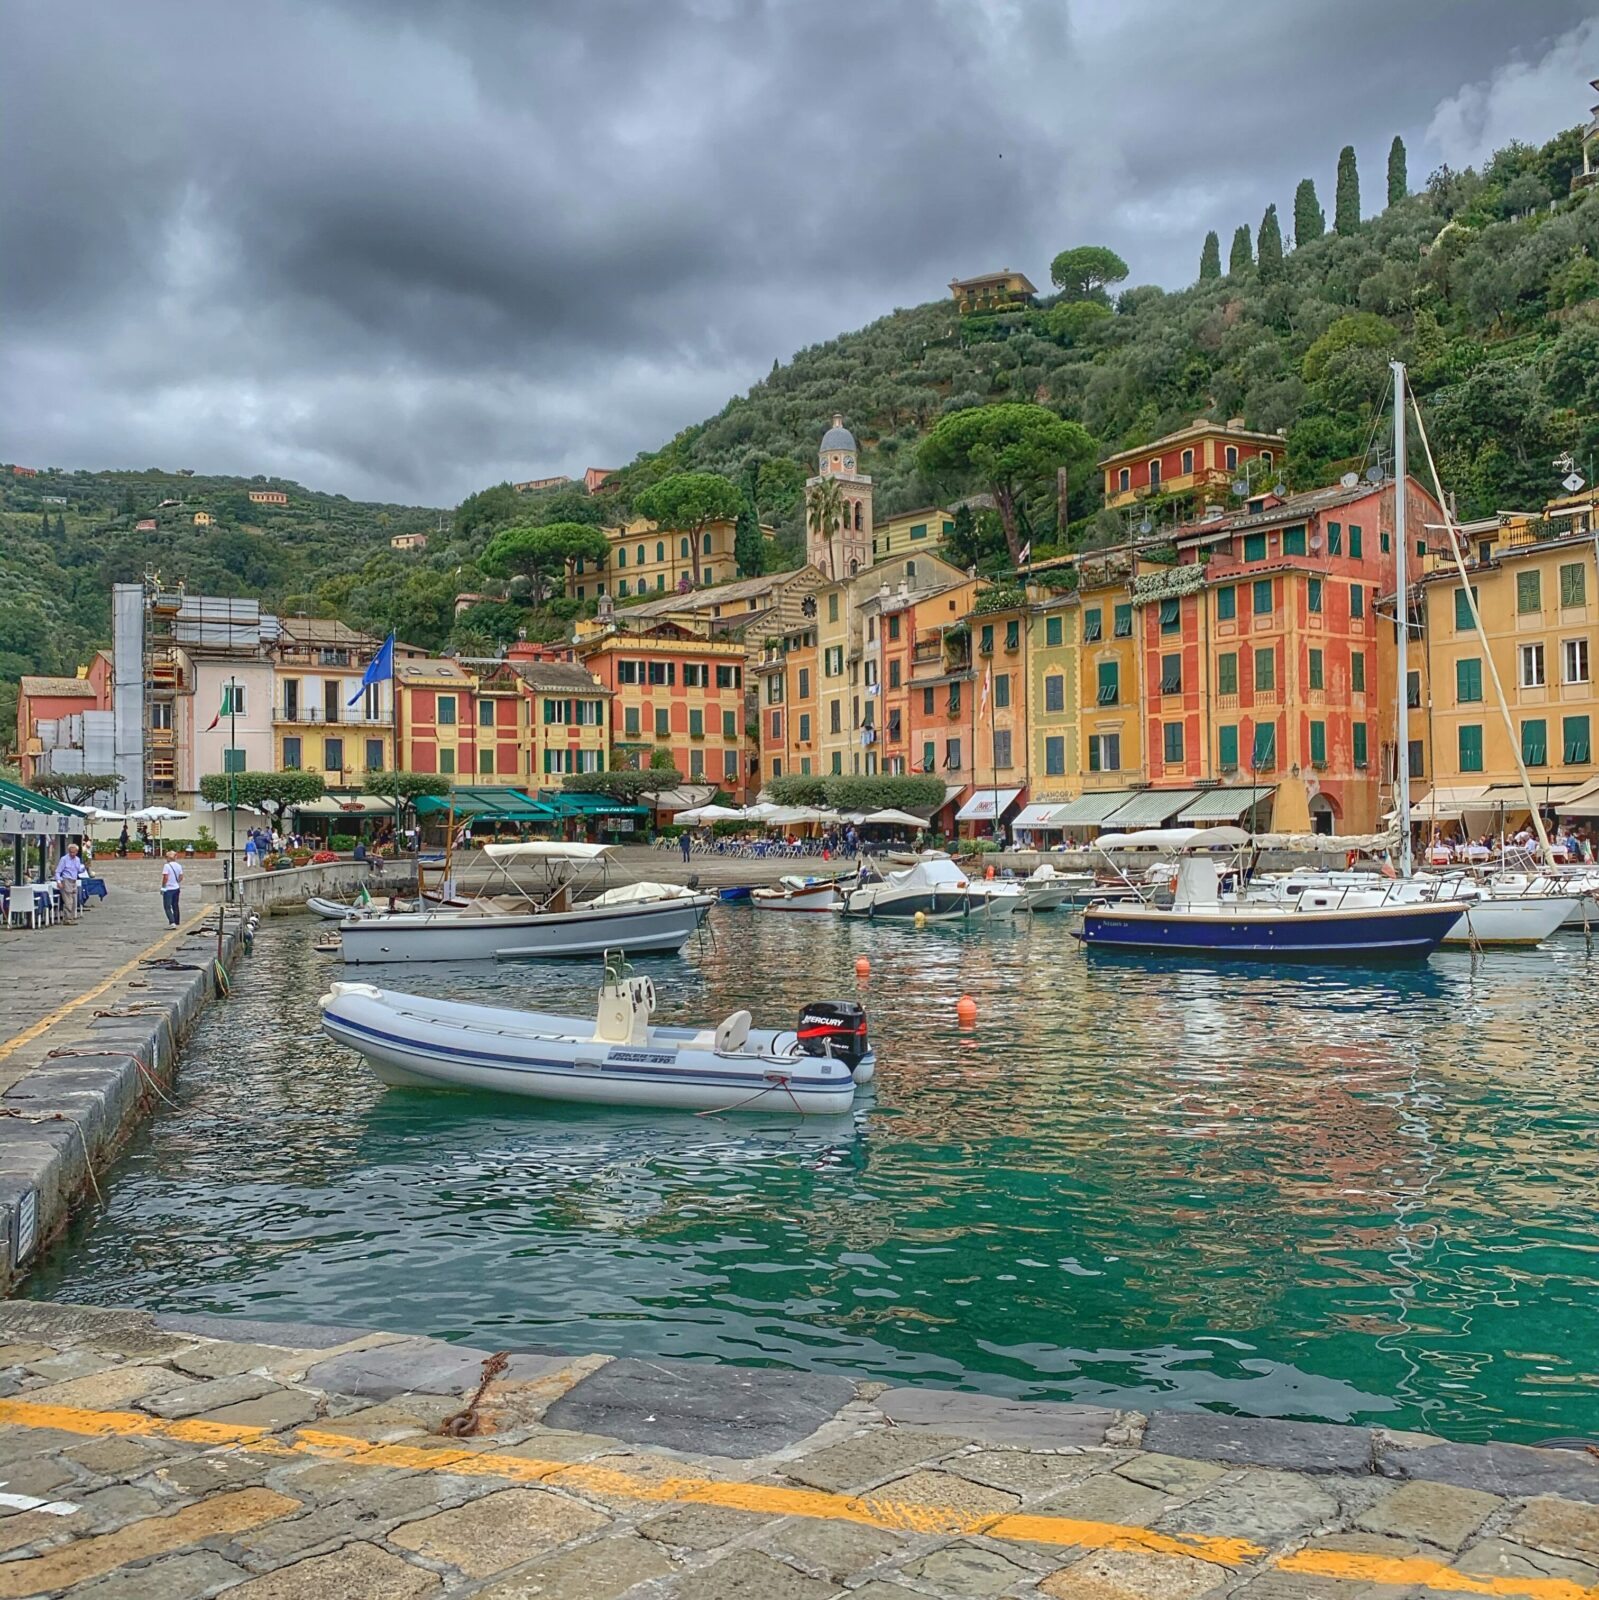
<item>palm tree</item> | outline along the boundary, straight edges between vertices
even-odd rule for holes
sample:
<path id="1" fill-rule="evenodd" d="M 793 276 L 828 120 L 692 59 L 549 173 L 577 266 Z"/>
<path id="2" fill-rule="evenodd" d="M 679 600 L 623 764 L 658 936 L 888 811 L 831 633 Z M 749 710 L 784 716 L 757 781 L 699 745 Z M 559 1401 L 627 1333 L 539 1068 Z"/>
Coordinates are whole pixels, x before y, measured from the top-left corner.
<path id="1" fill-rule="evenodd" d="M 809 530 L 814 537 L 825 541 L 828 554 L 828 578 L 837 580 L 838 574 L 833 543 L 844 518 L 844 507 L 840 485 L 836 479 L 824 475 L 814 483 L 808 493 L 807 517 Z"/>

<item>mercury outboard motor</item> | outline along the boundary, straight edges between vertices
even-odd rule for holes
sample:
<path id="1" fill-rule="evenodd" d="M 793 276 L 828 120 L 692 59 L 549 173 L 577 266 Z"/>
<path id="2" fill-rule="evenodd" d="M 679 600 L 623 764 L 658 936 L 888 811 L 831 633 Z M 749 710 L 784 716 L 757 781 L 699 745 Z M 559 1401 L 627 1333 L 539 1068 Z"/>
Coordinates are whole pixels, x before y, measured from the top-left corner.
<path id="1" fill-rule="evenodd" d="M 853 1069 L 869 1052 L 866 1012 L 861 1005 L 847 1001 L 821 1001 L 808 1004 L 802 1010 L 796 1030 L 800 1048 L 804 1053 L 815 1056 L 830 1056 L 846 1063 Z"/>

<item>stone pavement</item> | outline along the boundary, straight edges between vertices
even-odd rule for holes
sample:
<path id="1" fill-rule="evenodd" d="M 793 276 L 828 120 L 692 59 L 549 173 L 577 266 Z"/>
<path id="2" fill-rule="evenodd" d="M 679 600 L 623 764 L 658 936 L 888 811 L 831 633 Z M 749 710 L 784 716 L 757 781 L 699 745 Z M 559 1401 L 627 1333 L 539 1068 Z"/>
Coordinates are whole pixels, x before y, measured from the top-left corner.
<path id="1" fill-rule="evenodd" d="M 63 1593 L 86 1600 L 385 1600 L 472 1595 L 485 1600 L 929 1600 L 1036 1595 L 1062 1600 L 1397 1600 L 1474 1595 L 1579 1600 L 1599 1594 L 1599 1459 L 1588 1451 L 1449 1444 L 1423 1435 L 1179 1413 L 1140 1414 L 857 1382 L 841 1376 L 530 1352 L 504 1358 L 424 1339 L 351 1330 L 12 1302 L 0 1307 L 0 1600 Z"/>

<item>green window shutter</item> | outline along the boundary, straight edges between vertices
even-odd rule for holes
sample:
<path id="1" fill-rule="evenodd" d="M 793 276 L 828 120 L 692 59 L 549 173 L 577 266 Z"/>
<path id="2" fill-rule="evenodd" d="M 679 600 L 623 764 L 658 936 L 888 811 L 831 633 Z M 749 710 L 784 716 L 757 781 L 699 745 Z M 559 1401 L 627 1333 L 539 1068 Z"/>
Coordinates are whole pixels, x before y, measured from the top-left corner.
<path id="1" fill-rule="evenodd" d="M 1481 725 L 1461 725 L 1458 730 L 1458 767 L 1461 772 L 1483 772 L 1483 731 Z"/>
<path id="2" fill-rule="evenodd" d="M 1264 533 L 1245 536 L 1243 559 L 1247 562 L 1263 560 L 1266 554 L 1266 537 Z"/>
<path id="3" fill-rule="evenodd" d="M 724 711 L 722 715 L 722 727 L 724 740 L 733 741 L 737 739 L 737 714 L 732 711 Z"/>
<path id="4" fill-rule="evenodd" d="M 1350 615 L 1352 619 L 1363 617 L 1365 612 L 1365 591 L 1359 583 L 1351 585 L 1350 591 Z"/>
<path id="5" fill-rule="evenodd" d="M 1521 725 L 1521 758 L 1527 766 L 1541 766 L 1547 763 L 1547 725 L 1545 719 L 1524 719 Z"/>
<path id="6" fill-rule="evenodd" d="M 1049 736 L 1045 742 L 1045 764 L 1046 776 L 1063 776 L 1065 772 L 1065 739 L 1060 736 Z"/>
<path id="7" fill-rule="evenodd" d="M 1165 761 L 1169 764 L 1181 763 L 1184 758 L 1184 726 L 1178 722 L 1168 722 L 1163 725 L 1163 752 Z"/>
<path id="8" fill-rule="evenodd" d="M 1256 691 L 1270 691 L 1275 689 L 1275 649 L 1269 647 L 1255 650 L 1254 655 L 1254 687 Z"/>
<path id="9" fill-rule="evenodd" d="M 1350 679 L 1352 692 L 1364 692 L 1366 688 L 1365 659 L 1364 651 L 1352 651 L 1350 662 Z"/>
<path id="10" fill-rule="evenodd" d="M 1084 642 L 1096 642 L 1102 638 L 1102 611 L 1098 608 L 1089 608 L 1084 611 Z"/>
<path id="11" fill-rule="evenodd" d="M 1309 613 L 1321 613 L 1323 609 L 1323 581 L 1318 577 L 1313 577 L 1308 580 L 1307 589 L 1307 604 Z"/>
<path id="12" fill-rule="evenodd" d="M 1306 530 L 1302 527 L 1286 529 L 1282 536 L 1283 555 L 1305 556 L 1306 552 Z"/>
<path id="13" fill-rule="evenodd" d="M 1326 724 L 1320 720 L 1312 720 L 1309 725 L 1310 737 L 1310 758 L 1313 765 L 1325 765 L 1327 757 Z"/>
<path id="14" fill-rule="evenodd" d="M 1568 764 L 1581 764 L 1590 761 L 1590 718 L 1586 715 L 1563 717 L 1563 759 Z"/>
<path id="15" fill-rule="evenodd" d="M 1368 725 L 1364 722 L 1354 722 L 1352 728 L 1353 765 L 1358 769 L 1365 769 L 1369 763 L 1368 734 Z"/>
<path id="16" fill-rule="evenodd" d="M 1455 631 L 1471 631 L 1474 627 L 1470 602 L 1466 588 L 1462 587 L 1454 590 Z"/>
<path id="17" fill-rule="evenodd" d="M 1223 771 L 1234 771 L 1238 768 L 1239 745 L 1237 725 L 1221 725 L 1218 730 L 1218 743 L 1219 765 Z"/>
<path id="18" fill-rule="evenodd" d="M 1421 704 L 1421 694 L 1420 675 L 1419 671 L 1408 671 L 1407 676 L 1407 688 L 1406 692 L 1407 706 L 1411 708 L 1419 708 Z"/>
<path id="19" fill-rule="evenodd" d="M 1326 525 L 1327 531 L 1327 551 L 1330 557 L 1340 555 L 1342 551 L 1342 534 L 1341 525 L 1337 522 L 1330 522 Z"/>
<path id="20" fill-rule="evenodd" d="M 657 737 L 666 737 L 670 731 L 669 712 L 665 709 L 656 709 L 655 714 L 655 732 Z"/>
<path id="21" fill-rule="evenodd" d="M 1582 563 L 1561 565 L 1559 572 L 1560 586 L 1560 602 L 1562 607 L 1582 606 L 1585 602 L 1585 573 Z"/>
<path id="22" fill-rule="evenodd" d="M 1252 748 L 1252 766 L 1258 770 L 1271 770 L 1276 766 L 1275 722 L 1265 722 L 1255 724 Z"/>
<path id="23" fill-rule="evenodd" d="M 689 732 L 692 737 L 702 737 L 704 732 L 703 719 L 703 711 L 698 708 L 691 708 L 689 712 Z"/>
<path id="24" fill-rule="evenodd" d="M 1308 651 L 1308 688 L 1315 690 L 1324 689 L 1324 652 L 1316 647 Z"/>
<path id="25" fill-rule="evenodd" d="M 1162 632 L 1175 632 L 1180 630 L 1180 608 L 1178 599 L 1173 598 L 1160 601 L 1160 624 Z"/>
<path id="26" fill-rule="evenodd" d="M 1088 765 L 1090 772 L 1097 772 L 1101 770 L 1101 744 L 1099 736 L 1093 736 L 1089 738 L 1088 749 L 1089 760 Z"/>
<path id="27" fill-rule="evenodd" d="M 1102 705 L 1117 704 L 1119 699 L 1119 667 L 1117 662 L 1101 662 L 1098 667 L 1098 703 Z"/>
<path id="28" fill-rule="evenodd" d="M 624 707 L 624 735 L 635 739 L 640 733 L 640 722 L 639 709 L 635 707 Z"/>
<path id="29" fill-rule="evenodd" d="M 1410 742 L 1408 757 L 1410 776 L 1416 778 L 1424 777 L 1424 743 L 1420 740 L 1414 740 Z"/>
<path id="30" fill-rule="evenodd" d="M 1363 535 L 1362 528 L 1358 525 L 1350 524 L 1348 528 L 1348 554 L 1353 559 L 1360 559 L 1363 554 Z"/>
<path id="31" fill-rule="evenodd" d="M 994 704 L 996 708 L 1008 708 L 1010 704 L 1010 675 L 1005 673 L 995 675 L 994 684 Z"/>
<path id="32" fill-rule="evenodd" d="M 1273 583 L 1270 578 L 1254 580 L 1252 587 L 1252 608 L 1255 615 L 1269 614 L 1272 610 Z"/>
<path id="33" fill-rule="evenodd" d="M 979 649 L 982 654 L 993 654 L 994 629 L 992 624 L 985 624 L 981 627 Z"/>
<path id="34" fill-rule="evenodd" d="M 1050 713 L 1061 713 L 1065 711 L 1064 677 L 1059 674 L 1047 676 L 1044 683 L 1045 693 L 1045 712 Z"/>
<path id="35" fill-rule="evenodd" d="M 1234 651 L 1219 655 L 1217 663 L 1217 689 L 1219 694 L 1234 695 L 1238 693 L 1238 656 Z"/>
<path id="36" fill-rule="evenodd" d="M 1063 642 L 1063 619 L 1059 616 L 1052 616 L 1046 619 L 1046 646 L 1052 648 L 1060 647 Z"/>
<path id="37" fill-rule="evenodd" d="M 1131 637 L 1133 631 L 1132 608 L 1131 604 L 1122 604 L 1114 607 L 1114 633 L 1116 637 Z"/>
<path id="38" fill-rule="evenodd" d="M 1219 588 L 1216 595 L 1217 616 L 1218 620 L 1230 620 L 1236 617 L 1236 588 L 1230 584 Z"/>
<path id="39" fill-rule="evenodd" d="M 1541 573 L 1536 569 L 1519 571 L 1516 582 L 1517 610 L 1520 614 L 1535 613 L 1541 610 Z"/>
<path id="40" fill-rule="evenodd" d="M 1481 702 L 1483 694 L 1482 661 L 1477 658 L 1463 658 L 1456 662 L 1457 688 L 1457 703 L 1468 703 Z"/>
<path id="41" fill-rule="evenodd" d="M 922 759 L 921 772 L 926 773 L 932 773 L 936 767 L 935 741 L 924 741 L 922 749 Z"/>
<path id="42" fill-rule="evenodd" d="M 1177 654 L 1168 654 L 1161 657 L 1161 694 L 1180 694 L 1182 690 L 1181 656 Z"/>

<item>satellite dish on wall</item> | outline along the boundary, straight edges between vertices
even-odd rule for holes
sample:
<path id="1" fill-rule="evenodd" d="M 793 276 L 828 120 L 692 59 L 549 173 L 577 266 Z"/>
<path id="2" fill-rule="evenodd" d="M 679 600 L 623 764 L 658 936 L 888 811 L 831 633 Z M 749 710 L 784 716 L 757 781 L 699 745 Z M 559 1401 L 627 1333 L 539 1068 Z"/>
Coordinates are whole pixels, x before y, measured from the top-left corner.
<path id="1" fill-rule="evenodd" d="M 1284 497 L 1287 493 L 1287 487 L 1284 482 L 1279 481 L 1273 485 L 1273 493 L 1279 497 Z"/>
<path id="2" fill-rule="evenodd" d="M 1365 476 L 1367 481 L 1373 484 L 1381 482 L 1384 475 L 1382 466 L 1374 464 L 1366 469 Z"/>
<path id="3" fill-rule="evenodd" d="M 1151 521 L 1147 516 L 1139 523 L 1139 531 L 1144 534 L 1151 533 L 1153 525 Z"/>
<path id="4" fill-rule="evenodd" d="M 1231 487 L 1232 494 L 1239 497 L 1246 497 L 1249 491 L 1249 486 L 1247 480 L 1241 479 L 1233 480 Z"/>
<path id="5" fill-rule="evenodd" d="M 1360 481 L 1359 475 L 1353 471 L 1344 473 L 1340 480 L 1341 486 L 1346 489 L 1351 489 L 1357 486 Z"/>

